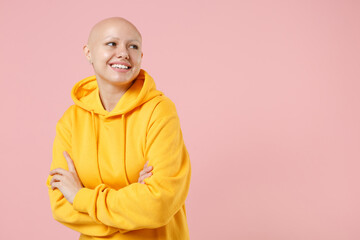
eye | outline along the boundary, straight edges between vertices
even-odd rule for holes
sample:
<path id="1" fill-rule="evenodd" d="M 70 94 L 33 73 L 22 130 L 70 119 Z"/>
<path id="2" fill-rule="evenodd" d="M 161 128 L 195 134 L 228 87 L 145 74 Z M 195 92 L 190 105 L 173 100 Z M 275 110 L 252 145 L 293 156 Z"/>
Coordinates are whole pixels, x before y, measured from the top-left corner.
<path id="1" fill-rule="evenodd" d="M 130 45 L 130 48 L 138 49 L 138 46 L 133 44 L 134 45 Z"/>
<path id="2" fill-rule="evenodd" d="M 116 46 L 116 43 L 114 42 L 110 42 L 105 45 L 112 46 Z"/>

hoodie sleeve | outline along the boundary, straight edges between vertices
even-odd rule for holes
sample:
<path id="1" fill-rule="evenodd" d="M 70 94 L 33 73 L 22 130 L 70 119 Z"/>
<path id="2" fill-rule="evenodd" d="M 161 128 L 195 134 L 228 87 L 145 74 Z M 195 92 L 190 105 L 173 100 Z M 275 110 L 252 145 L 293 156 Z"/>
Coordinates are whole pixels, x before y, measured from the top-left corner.
<path id="1" fill-rule="evenodd" d="M 48 190 L 52 212 L 54 219 L 72 229 L 84 234 L 94 236 L 108 236 L 118 231 L 118 229 L 113 228 L 93 220 L 88 214 L 79 212 L 73 209 L 73 205 L 71 204 L 64 198 L 62 193 L 57 189 L 52 190 L 50 183 L 52 176 L 49 175 L 46 182 Z M 66 160 L 63 155 L 63 151 L 67 151 L 71 156 L 71 106 L 58 122 L 56 126 L 56 134 L 53 145 L 53 159 L 51 165 L 51 170 L 57 168 L 62 168 L 68 170 Z"/>
<path id="2" fill-rule="evenodd" d="M 179 121 L 174 104 L 169 99 L 159 102 L 153 112 L 148 129 L 146 143 L 145 158 L 149 161 L 149 165 L 153 166 L 153 175 L 149 178 L 145 179 L 145 184 L 134 183 L 118 190 L 114 190 L 103 184 L 98 185 L 95 189 L 82 188 L 75 197 L 73 205 L 75 210 L 87 214 L 96 221 L 112 227 L 118 228 L 121 233 L 133 230 L 148 228 L 158 228 L 166 225 L 185 203 L 189 188 L 191 173 L 191 169 L 189 156 L 184 144 Z"/>

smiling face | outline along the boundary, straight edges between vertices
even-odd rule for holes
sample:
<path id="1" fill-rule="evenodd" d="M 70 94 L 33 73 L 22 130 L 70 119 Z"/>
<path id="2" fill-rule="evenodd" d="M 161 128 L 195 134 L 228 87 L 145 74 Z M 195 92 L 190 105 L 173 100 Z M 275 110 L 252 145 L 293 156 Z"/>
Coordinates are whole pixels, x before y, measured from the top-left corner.
<path id="1" fill-rule="evenodd" d="M 104 84 L 106 82 L 118 86 L 125 86 L 131 83 L 138 75 L 140 71 L 142 56 L 142 39 L 140 34 L 136 27 L 126 20 L 122 18 L 110 18 L 100 22 L 94 26 L 89 36 L 88 44 L 84 48 L 84 52 L 88 60 L 93 66 L 97 80 Z"/>

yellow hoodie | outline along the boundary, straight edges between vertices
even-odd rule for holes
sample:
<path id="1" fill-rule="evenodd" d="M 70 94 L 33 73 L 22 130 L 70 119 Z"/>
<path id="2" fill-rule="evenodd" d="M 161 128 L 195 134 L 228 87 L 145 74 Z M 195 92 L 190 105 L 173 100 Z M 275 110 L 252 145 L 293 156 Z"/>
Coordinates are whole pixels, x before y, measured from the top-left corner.
<path id="1" fill-rule="evenodd" d="M 174 104 L 156 88 L 153 79 L 142 69 L 135 82 L 122 97 L 111 112 L 107 112 L 102 105 L 95 76 L 89 77 L 77 83 L 73 88 L 71 94 L 75 104 L 68 108 L 56 125 L 56 134 L 53 146 L 53 157 L 51 169 L 60 168 L 68 169 L 66 161 L 62 153 L 66 151 L 70 154 L 80 179 L 84 186 L 76 195 L 73 204 L 69 203 L 58 189 L 52 190 L 50 184 L 51 176 L 47 178 L 47 183 L 53 217 L 64 225 L 81 233 L 80 239 L 120 239 L 124 240 L 145 239 L 159 239 L 184 240 L 189 239 L 188 228 L 186 218 L 185 201 L 189 189 L 191 173 L 191 167 L 188 153 L 184 144 L 179 120 Z M 148 159 L 149 166 L 153 166 L 153 175 L 145 180 L 145 184 L 137 183 L 139 174 Z"/>

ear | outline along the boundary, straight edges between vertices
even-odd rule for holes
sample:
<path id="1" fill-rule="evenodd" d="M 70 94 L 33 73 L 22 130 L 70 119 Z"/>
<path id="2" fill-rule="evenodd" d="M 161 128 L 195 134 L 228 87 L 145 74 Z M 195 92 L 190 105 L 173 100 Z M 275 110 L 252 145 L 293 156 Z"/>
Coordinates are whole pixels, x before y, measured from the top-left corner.
<path id="1" fill-rule="evenodd" d="M 87 46 L 89 45 L 84 45 L 83 48 L 84 53 L 86 57 L 90 64 L 92 64 L 91 56 L 89 47 Z"/>
<path id="2" fill-rule="evenodd" d="M 143 58 L 143 51 L 141 54 L 141 58 Z"/>

